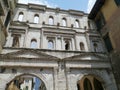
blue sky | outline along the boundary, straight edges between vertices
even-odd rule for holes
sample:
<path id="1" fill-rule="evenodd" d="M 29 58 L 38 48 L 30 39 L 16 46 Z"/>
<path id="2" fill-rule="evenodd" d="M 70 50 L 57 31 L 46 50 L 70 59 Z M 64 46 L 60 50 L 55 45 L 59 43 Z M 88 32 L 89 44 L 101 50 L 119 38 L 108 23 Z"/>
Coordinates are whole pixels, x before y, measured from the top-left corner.
<path id="1" fill-rule="evenodd" d="M 54 7 L 52 8 L 58 7 L 66 10 L 71 9 L 78 10 L 82 11 L 87 12 L 89 13 L 96 0 L 19 0 L 20 3 L 24 3 L 27 4 L 28 2 L 31 3 L 35 3 L 39 4 L 46 5 L 49 7 Z"/>

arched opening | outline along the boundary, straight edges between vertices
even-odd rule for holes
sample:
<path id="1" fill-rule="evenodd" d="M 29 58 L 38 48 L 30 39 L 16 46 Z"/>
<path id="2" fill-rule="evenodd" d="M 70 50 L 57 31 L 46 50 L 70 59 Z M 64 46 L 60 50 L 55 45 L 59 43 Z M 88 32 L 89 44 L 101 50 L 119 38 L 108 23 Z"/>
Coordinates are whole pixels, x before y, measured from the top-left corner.
<path id="1" fill-rule="evenodd" d="M 54 45 L 53 40 L 49 40 L 48 43 L 48 49 L 54 49 Z"/>
<path id="2" fill-rule="evenodd" d="M 84 84 L 84 90 L 92 90 L 92 86 L 90 80 L 86 78 L 85 77 Z"/>
<path id="3" fill-rule="evenodd" d="M 95 78 L 94 79 L 94 90 L 104 90 L 102 85 L 100 81 Z"/>
<path id="4" fill-rule="evenodd" d="M 34 23 L 39 23 L 39 15 L 37 13 L 34 17 Z"/>
<path id="5" fill-rule="evenodd" d="M 70 50 L 70 45 L 69 41 L 65 41 L 65 50 Z"/>
<path id="6" fill-rule="evenodd" d="M 54 24 L 54 20 L 52 16 L 49 16 L 49 24 L 52 25 Z"/>
<path id="7" fill-rule="evenodd" d="M 80 50 L 83 51 L 85 50 L 84 43 L 82 42 L 80 42 Z"/>
<path id="8" fill-rule="evenodd" d="M 18 17 L 18 21 L 23 21 L 23 14 L 24 16 L 23 12 L 20 12 Z"/>
<path id="9" fill-rule="evenodd" d="M 18 48 L 19 46 L 19 37 L 18 36 L 14 36 L 13 38 L 13 42 L 12 47 Z"/>
<path id="10" fill-rule="evenodd" d="M 93 75 L 85 75 L 82 79 L 77 82 L 77 90 L 105 90 L 103 87 L 102 83 L 100 79 L 101 78 L 98 78 Z"/>
<path id="11" fill-rule="evenodd" d="M 62 20 L 62 24 L 63 26 L 67 26 L 67 23 L 66 18 L 63 18 Z"/>
<path id="12" fill-rule="evenodd" d="M 39 78 L 33 75 L 20 75 L 22 76 L 18 76 L 14 78 L 11 82 L 6 85 L 6 89 L 4 90 L 47 90 L 45 85 L 43 81 Z"/>
<path id="13" fill-rule="evenodd" d="M 79 21 L 77 19 L 75 22 L 75 27 L 78 28 L 79 28 Z"/>
<path id="14" fill-rule="evenodd" d="M 36 39 L 32 39 L 31 42 L 31 43 L 30 47 L 33 48 L 37 48 L 37 40 Z"/>

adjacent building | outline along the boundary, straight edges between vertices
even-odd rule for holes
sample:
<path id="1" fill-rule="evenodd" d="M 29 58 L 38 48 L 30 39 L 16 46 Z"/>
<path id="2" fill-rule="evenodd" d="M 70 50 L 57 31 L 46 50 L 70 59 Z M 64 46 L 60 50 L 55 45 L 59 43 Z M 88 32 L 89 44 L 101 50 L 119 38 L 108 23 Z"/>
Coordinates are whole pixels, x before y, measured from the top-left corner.
<path id="1" fill-rule="evenodd" d="M 10 85 L 14 80 L 22 75 L 30 75 L 38 77 L 42 82 L 40 89 L 45 90 L 117 90 L 116 83 L 113 74 L 109 56 L 105 47 L 103 40 L 97 30 L 97 28 L 93 20 L 88 18 L 88 14 L 84 13 L 85 12 L 69 9 L 71 10 L 65 10 L 58 8 L 50 8 L 43 5 L 38 5 L 28 3 L 30 4 L 17 4 L 14 14 L 9 26 L 7 39 L 1 54 L 0 55 L 0 84 L 0 90 L 3 90 Z"/>
<path id="2" fill-rule="evenodd" d="M 7 35 L 7 31 L 10 21 L 10 20 L 12 17 L 16 4 L 17 0 L 0 0 L 0 53 L 2 49 L 2 48 L 5 44 Z"/>
<path id="3" fill-rule="evenodd" d="M 98 31 L 100 32 L 101 36 L 102 37 L 107 49 L 108 53 L 110 54 L 112 67 L 113 69 L 117 84 L 118 84 L 119 90 L 120 88 L 120 68 L 119 70 L 120 66 L 119 64 L 120 62 L 120 39 L 119 41 L 120 35 L 120 6 L 119 8 L 120 4 L 120 0 L 97 0 L 90 14 L 89 15 L 89 19 L 93 19 L 95 21 L 97 28 Z"/>

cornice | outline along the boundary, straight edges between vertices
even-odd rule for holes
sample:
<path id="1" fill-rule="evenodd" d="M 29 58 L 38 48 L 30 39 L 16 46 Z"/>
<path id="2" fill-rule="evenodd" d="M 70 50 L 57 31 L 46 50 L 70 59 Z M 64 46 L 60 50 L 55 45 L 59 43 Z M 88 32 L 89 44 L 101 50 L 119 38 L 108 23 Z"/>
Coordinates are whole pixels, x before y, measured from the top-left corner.
<path id="1" fill-rule="evenodd" d="M 85 16 L 89 14 L 82 12 L 84 11 L 75 10 L 71 9 L 67 10 L 58 8 L 59 7 L 54 8 L 48 7 L 45 5 L 34 4 L 30 3 L 26 4 L 17 3 L 17 7 L 22 7 L 28 9 L 42 11 L 46 12 L 47 11 L 52 11 L 56 13 L 64 13 L 77 16 L 82 16 L 86 15 Z"/>

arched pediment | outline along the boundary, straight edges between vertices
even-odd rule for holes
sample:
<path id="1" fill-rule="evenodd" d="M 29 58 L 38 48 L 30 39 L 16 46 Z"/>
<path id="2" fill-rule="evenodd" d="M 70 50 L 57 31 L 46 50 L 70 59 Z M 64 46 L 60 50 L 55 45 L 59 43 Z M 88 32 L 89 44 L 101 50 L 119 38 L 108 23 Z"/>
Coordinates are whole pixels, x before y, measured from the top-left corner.
<path id="1" fill-rule="evenodd" d="M 108 56 L 104 54 L 90 53 L 81 53 L 81 54 L 70 57 L 64 58 L 64 60 L 108 60 Z"/>
<path id="2" fill-rule="evenodd" d="M 55 60 L 60 59 L 54 56 L 49 55 L 37 50 L 18 50 L 20 51 L 10 52 L 12 53 L 2 54 L 0 57 L 3 58 L 29 58 L 40 59 L 44 59 Z"/>

